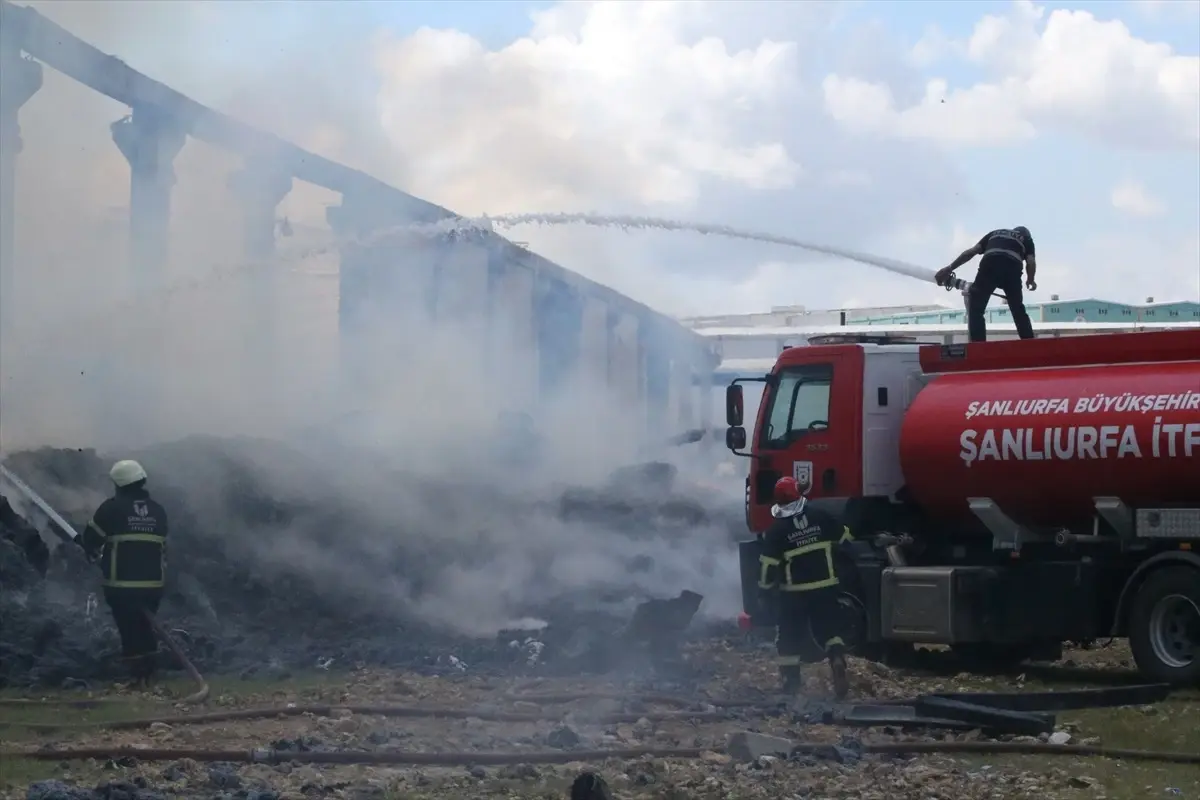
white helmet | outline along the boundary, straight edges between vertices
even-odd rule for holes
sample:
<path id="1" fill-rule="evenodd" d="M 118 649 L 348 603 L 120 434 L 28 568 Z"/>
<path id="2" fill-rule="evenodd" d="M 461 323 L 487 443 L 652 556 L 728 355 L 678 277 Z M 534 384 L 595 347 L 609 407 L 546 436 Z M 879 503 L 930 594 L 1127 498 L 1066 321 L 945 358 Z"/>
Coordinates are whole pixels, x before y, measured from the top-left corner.
<path id="1" fill-rule="evenodd" d="M 110 477 L 117 487 L 124 487 L 147 479 L 147 475 L 143 467 L 135 460 L 121 460 L 114 464 L 110 471 Z"/>

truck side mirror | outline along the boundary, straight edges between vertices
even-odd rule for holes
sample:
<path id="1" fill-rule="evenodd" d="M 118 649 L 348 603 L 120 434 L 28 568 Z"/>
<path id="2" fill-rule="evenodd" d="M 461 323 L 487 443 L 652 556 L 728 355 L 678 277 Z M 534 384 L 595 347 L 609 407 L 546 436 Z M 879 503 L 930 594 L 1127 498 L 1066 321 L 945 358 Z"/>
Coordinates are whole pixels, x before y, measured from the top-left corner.
<path id="1" fill-rule="evenodd" d="M 742 451 L 746 446 L 747 440 L 747 436 L 745 428 L 740 426 L 733 426 L 726 429 L 726 447 L 732 451 Z"/>
<path id="2" fill-rule="evenodd" d="M 744 405 L 743 390 L 741 386 L 737 384 L 731 384 L 726 389 L 726 421 L 728 426 L 733 427 L 739 427 L 743 425 L 744 419 Z"/>

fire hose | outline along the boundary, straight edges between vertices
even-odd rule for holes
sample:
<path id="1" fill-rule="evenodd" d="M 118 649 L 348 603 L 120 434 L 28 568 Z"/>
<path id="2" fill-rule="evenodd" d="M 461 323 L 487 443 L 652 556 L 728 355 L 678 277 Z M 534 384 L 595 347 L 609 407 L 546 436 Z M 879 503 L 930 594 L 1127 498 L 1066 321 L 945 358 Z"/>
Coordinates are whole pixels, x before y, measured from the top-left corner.
<path id="1" fill-rule="evenodd" d="M 359 765 L 461 765 L 556 764 L 575 762 L 597 762 L 613 758 L 628 759 L 648 756 L 660 758 L 699 758 L 712 748 L 664 748 L 644 747 L 604 750 L 561 750 L 526 752 L 420 752 L 395 750 L 367 751 L 303 752 L 263 748 L 251 750 L 213 750 L 118 747 L 79 748 L 0 751 L 0 760 L 20 758 L 45 761 L 96 760 L 173 761 L 188 759 L 198 762 L 220 762 L 250 764 L 274 764 L 285 763 Z M 1012 755 L 1048 755 L 1109 758 L 1131 761 L 1200 765 L 1200 753 L 1133 750 L 1084 745 L 1059 745 L 1039 742 L 913 741 L 862 744 L 859 753 L 882 755 L 957 754 Z M 834 746 L 824 743 L 796 742 L 791 745 L 789 754 L 820 756 L 834 754 Z"/>
<path id="2" fill-rule="evenodd" d="M 132 758 L 149 761 L 189 758 L 198 761 L 225 761 L 245 763 L 276 763 L 280 761 L 338 764 L 489 764 L 550 763 L 645 756 L 694 758 L 707 750 L 703 748 L 664 749 L 646 748 L 619 750 L 516 753 L 440 753 L 395 751 L 310 753 L 264 750 L 242 751 L 206 751 L 122 748 L 87 748 L 0 752 L 0 758 L 17 757 L 51 760 Z M 298 705 L 282 707 L 234 710 L 214 713 L 86 723 L 8 723 L 12 726 L 45 732 L 88 729 L 125 730 L 146 729 L 158 724 L 176 726 L 308 715 L 331 716 L 344 711 L 354 715 L 405 718 L 477 719 L 496 722 L 537 722 L 561 720 L 561 713 L 527 713 L 465 708 L 442 708 L 377 705 Z M 1136 761 L 1200 765 L 1200 753 L 1137 750 L 1088 745 L 1059 745 L 1045 742 L 913 741 L 862 744 L 863 753 L 898 755 L 960 753 L 987 754 L 1042 754 L 1099 757 Z M 629 723 L 644 718 L 654 722 L 731 720 L 728 712 L 682 712 L 649 714 L 621 713 L 599 715 L 586 721 L 599 725 Z M 819 755 L 830 748 L 828 744 L 797 743 L 792 753 Z M 577 696 L 573 694 L 560 696 L 535 696 L 544 703 Z"/>
<path id="3" fill-rule="evenodd" d="M 310 715 L 328 717 L 347 712 L 354 715 L 399 718 L 477 719 L 493 722 L 540 722 L 561 720 L 562 713 L 538 712 L 511 712 L 480 708 L 448 708 L 381 705 L 335 705 L 321 704 L 233 710 L 201 714 L 105 721 L 93 723 L 54 723 L 0 722 L 0 727 L 16 727 L 44 732 L 71 730 L 128 730 L 147 729 L 157 724 L 172 725 L 203 724 Z M 613 713 L 589 717 L 588 721 L 597 724 L 614 724 L 633 723 L 643 718 L 656 722 L 679 720 L 718 721 L 731 719 L 729 712 L 685 712 L 657 713 Z"/>
<path id="4" fill-rule="evenodd" d="M 56 532 L 63 540 L 81 546 L 80 535 L 67 520 L 61 515 L 31 487 L 0 462 L 0 475 L 46 515 L 56 525 Z M 201 703 L 207 698 L 210 691 L 206 681 L 176 642 L 151 613 L 144 612 L 147 620 L 156 635 L 181 664 L 198 687 L 196 692 L 181 699 L 182 703 L 191 704 Z"/>

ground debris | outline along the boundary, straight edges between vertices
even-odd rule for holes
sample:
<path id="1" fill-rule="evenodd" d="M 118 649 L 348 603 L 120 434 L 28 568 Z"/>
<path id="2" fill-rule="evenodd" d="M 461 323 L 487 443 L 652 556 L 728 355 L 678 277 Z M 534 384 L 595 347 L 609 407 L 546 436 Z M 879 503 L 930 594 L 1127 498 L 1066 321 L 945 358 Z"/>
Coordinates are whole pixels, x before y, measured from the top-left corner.
<path id="1" fill-rule="evenodd" d="M 316 668 L 343 671 L 358 665 L 379 665 L 432 674 L 577 671 L 586 666 L 603 673 L 634 657 L 610 646 L 600 660 L 591 644 L 617 642 L 635 606 L 675 612 L 667 622 L 682 630 L 695 612 L 700 595 L 685 593 L 683 604 L 667 600 L 682 587 L 655 589 L 652 549 L 635 543 L 655 537 L 695 536 L 705 528 L 694 519 L 662 515 L 638 483 L 616 481 L 562 507 L 484 482 L 471 490 L 473 504 L 447 504 L 445 481 L 403 473 L 378 472 L 379 491 L 346 485 L 322 451 L 272 441 L 194 437 L 132 453 L 152 474 L 152 490 L 172 514 L 168 590 L 159 614 L 201 672 L 271 680 Z M 0 515 L 0 617 L 0 687 L 92 688 L 119 677 L 117 637 L 101 594 L 96 570 L 73 545 L 58 543 L 39 511 L 11 496 L 19 515 Z M 440 584 L 463 583 L 460 571 L 483 569 L 463 539 L 444 535 L 447 528 L 493 536 L 498 518 L 514 533 L 536 529 L 546 536 L 614 538 L 630 544 L 598 546 L 614 579 L 582 587 L 556 579 L 552 559 L 538 565 L 527 585 L 536 586 L 511 619 L 523 625 L 490 638 L 454 633 L 454 626 L 429 620 L 424 610 L 439 597 Z M 7 455 L 5 465 L 35 489 L 79 530 L 111 488 L 106 474 L 111 460 L 91 450 L 41 449 Z M 56 547 L 47 565 L 26 556 L 31 528 Z M 736 558 L 730 530 L 716 536 L 730 551 L 705 558 Z M 174 661 L 164 653 L 162 667 L 174 670 Z M 378 506 L 363 507 L 366 492 Z"/>

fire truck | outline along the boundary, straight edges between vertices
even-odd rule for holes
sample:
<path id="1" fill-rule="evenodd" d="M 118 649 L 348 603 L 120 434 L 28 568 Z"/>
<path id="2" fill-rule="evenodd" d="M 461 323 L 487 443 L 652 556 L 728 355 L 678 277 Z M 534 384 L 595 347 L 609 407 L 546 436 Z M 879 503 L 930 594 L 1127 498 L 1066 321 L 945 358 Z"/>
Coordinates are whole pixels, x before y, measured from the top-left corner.
<path id="1" fill-rule="evenodd" d="M 844 628 L 856 654 L 877 660 L 911 653 L 917 645 L 946 645 L 966 660 L 989 664 L 1061 658 L 1063 643 L 1128 637 L 1139 671 L 1152 680 L 1179 685 L 1200 685 L 1200 329 L 932 346 L 856 335 L 784 349 L 767 376 L 735 381 L 726 388 L 727 448 L 752 460 L 745 488 L 745 521 L 756 538 L 739 544 L 745 626 L 775 625 L 774 604 L 757 588 L 761 536 L 771 522 L 772 490 L 779 477 L 794 476 L 813 503 L 836 513 L 854 538 L 841 544 L 837 555 Z M 743 383 L 765 384 L 752 436 L 744 428 Z"/>

